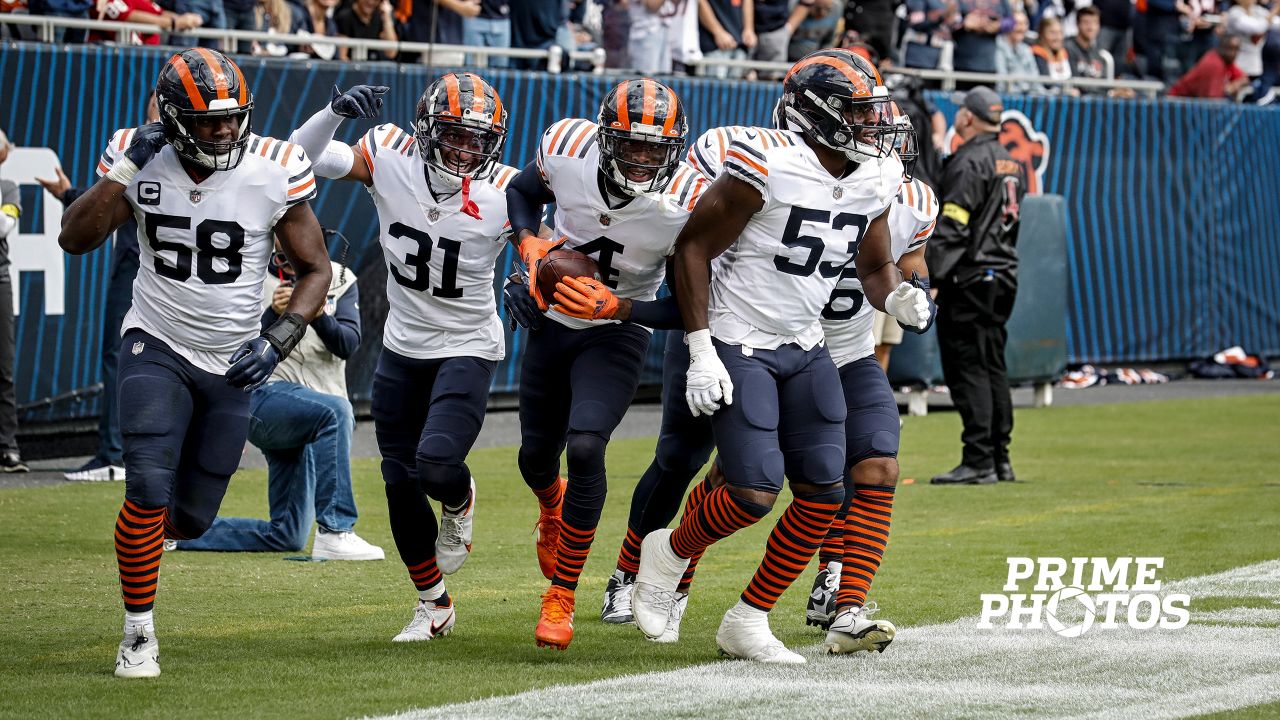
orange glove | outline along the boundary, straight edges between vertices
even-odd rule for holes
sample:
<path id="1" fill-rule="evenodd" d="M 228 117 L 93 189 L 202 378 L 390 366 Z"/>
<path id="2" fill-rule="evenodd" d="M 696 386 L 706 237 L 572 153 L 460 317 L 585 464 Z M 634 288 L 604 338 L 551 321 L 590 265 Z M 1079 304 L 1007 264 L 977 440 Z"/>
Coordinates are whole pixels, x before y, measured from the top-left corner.
<path id="1" fill-rule="evenodd" d="M 565 237 L 558 240 L 545 239 L 534 235 L 528 235 L 518 244 L 518 251 L 531 277 L 536 278 L 537 263 L 549 252 L 565 243 Z M 530 285 L 536 285 L 535 281 Z"/>
<path id="2" fill-rule="evenodd" d="M 615 294 L 599 280 L 583 277 L 574 278 L 564 277 L 557 285 L 554 297 L 560 311 L 569 316 L 587 320 L 612 319 L 618 312 L 619 300 Z"/>

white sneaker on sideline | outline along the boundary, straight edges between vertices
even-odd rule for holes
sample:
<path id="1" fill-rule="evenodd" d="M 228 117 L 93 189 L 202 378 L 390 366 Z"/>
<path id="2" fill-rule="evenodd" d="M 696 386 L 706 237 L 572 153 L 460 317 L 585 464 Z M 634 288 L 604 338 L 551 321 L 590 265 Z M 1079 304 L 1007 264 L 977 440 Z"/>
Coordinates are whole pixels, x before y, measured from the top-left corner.
<path id="1" fill-rule="evenodd" d="M 126 477 L 126 472 L 124 467 L 108 463 L 95 457 L 91 459 L 79 468 L 62 474 L 67 481 L 84 482 L 124 481 Z"/>
<path id="2" fill-rule="evenodd" d="M 415 608 L 414 617 L 404 629 L 393 638 L 393 642 L 409 642 L 426 641 L 449 634 L 456 622 L 456 615 L 453 602 L 451 597 L 447 606 L 437 606 L 433 602 L 420 600 Z"/>
<path id="3" fill-rule="evenodd" d="M 673 530 L 661 529 L 650 533 L 642 541 L 639 567 L 632 595 L 632 612 L 637 626 L 648 638 L 660 638 L 665 631 L 673 608 L 677 601 L 677 588 L 684 572 L 688 568 L 689 559 L 679 557 L 671 547 L 670 540 Z"/>
<path id="4" fill-rule="evenodd" d="M 832 654 L 843 654 L 864 651 L 869 652 L 874 651 L 882 653 L 895 637 L 896 629 L 892 623 L 886 620 L 872 620 L 871 616 L 879 610 L 873 601 L 864 607 L 849 608 L 840 612 L 831 623 L 824 645 L 825 650 Z"/>
<path id="5" fill-rule="evenodd" d="M 369 543 L 358 536 L 354 531 L 340 532 L 325 532 L 317 528 L 313 545 L 312 557 L 317 559 L 357 561 L 362 560 L 383 560 L 386 556 L 382 549 Z"/>
<path id="6" fill-rule="evenodd" d="M 647 639 L 653 642 L 662 643 L 673 643 L 678 642 L 680 635 L 680 624 L 687 608 L 689 593 L 677 593 L 675 602 L 671 606 L 666 628 L 660 637 Z"/>
<path id="7" fill-rule="evenodd" d="M 716 635 L 716 642 L 721 652 L 727 656 L 764 663 L 783 664 L 806 664 L 804 657 L 786 648 L 772 633 L 768 623 L 768 613 L 754 608 L 740 600 L 725 615 Z"/>
<path id="8" fill-rule="evenodd" d="M 452 512 L 442 507 L 440 526 L 436 543 L 436 556 L 438 569 L 447 576 L 458 571 L 469 556 L 472 546 L 474 507 L 476 494 L 474 477 L 470 480 L 470 497 L 465 507 L 459 512 Z"/>
<path id="9" fill-rule="evenodd" d="M 122 678 L 143 678 L 158 677 L 161 673 L 159 662 L 159 650 L 153 627 L 140 628 L 137 633 L 132 635 L 126 634 L 118 649 L 115 665 L 114 676 Z"/>

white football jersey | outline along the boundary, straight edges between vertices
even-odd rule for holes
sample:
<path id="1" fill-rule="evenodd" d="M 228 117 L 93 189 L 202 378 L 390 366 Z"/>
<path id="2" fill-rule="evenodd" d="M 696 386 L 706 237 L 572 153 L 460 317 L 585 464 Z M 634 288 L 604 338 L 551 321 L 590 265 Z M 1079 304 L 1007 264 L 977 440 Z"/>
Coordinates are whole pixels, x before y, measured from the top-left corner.
<path id="1" fill-rule="evenodd" d="M 896 157 L 865 163 L 843 178 L 832 177 L 799 135 L 788 131 L 749 127 L 729 127 L 707 131 L 690 150 L 690 161 L 710 177 L 726 172 L 759 190 L 765 206 L 752 217 L 737 240 L 713 264 L 709 313 L 711 334 L 724 342 L 768 350 L 793 341 L 808 349 L 823 341 L 820 315 L 839 277 L 851 267 L 867 225 L 887 209 L 901 184 L 902 166 Z"/>
<path id="2" fill-rule="evenodd" d="M 663 192 L 637 196 L 620 208 L 610 209 L 600 184 L 599 155 L 595 124 L 585 119 L 565 119 L 554 124 L 544 133 L 537 155 L 537 165 L 545 184 L 556 197 L 555 236 L 567 238 L 565 247 L 590 255 L 597 261 L 602 279 L 618 297 L 644 301 L 653 300 L 664 278 L 667 260 L 673 252 L 676 237 L 708 183 L 702 174 L 682 162 Z M 566 326 L 579 329 L 614 321 L 591 321 L 572 318 L 552 310 L 546 315 Z"/>
<path id="3" fill-rule="evenodd" d="M 315 197 L 316 187 L 310 162 L 300 146 L 266 137 L 252 135 L 242 162 L 233 170 L 215 171 L 200 184 L 190 178 L 173 147 L 166 145 L 136 175 L 124 193 L 137 218 L 141 265 L 134 284 L 132 304 L 121 329 L 139 328 L 167 343 L 172 350 L 207 372 L 225 375 L 229 359 L 242 343 L 259 335 L 263 283 L 273 246 L 273 229 L 287 209 Z M 134 129 L 117 130 L 97 165 L 98 176 L 105 175 L 132 142 Z"/>
<path id="4" fill-rule="evenodd" d="M 862 294 L 862 286 L 855 269 L 850 266 L 841 276 L 823 313 L 822 324 L 830 354 L 838 367 L 874 354 L 874 309 Z M 889 221 L 893 258 L 896 263 L 903 255 L 923 247 L 934 232 L 939 206 L 935 193 L 926 183 L 917 178 L 904 184 L 890 210 Z"/>
<path id="5" fill-rule="evenodd" d="M 438 201 L 429 189 L 426 170 L 413 135 L 392 124 L 383 124 L 368 131 L 356 145 L 370 168 L 373 184 L 368 188 L 379 217 L 381 244 L 388 270 L 386 288 L 389 310 L 384 329 L 384 346 L 399 354 L 416 359 L 463 356 L 500 360 L 505 356 L 504 332 L 496 310 L 494 286 L 495 265 L 509 234 L 505 189 L 517 171 L 505 165 L 497 165 L 489 178 L 470 183 L 469 201 L 475 204 L 479 219 L 463 212 L 461 191 Z"/>

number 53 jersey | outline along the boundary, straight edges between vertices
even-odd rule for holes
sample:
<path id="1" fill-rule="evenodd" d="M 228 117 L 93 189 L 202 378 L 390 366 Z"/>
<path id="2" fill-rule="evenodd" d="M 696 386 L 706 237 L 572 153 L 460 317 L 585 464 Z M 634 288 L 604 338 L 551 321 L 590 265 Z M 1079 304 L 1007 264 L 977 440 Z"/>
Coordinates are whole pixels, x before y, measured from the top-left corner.
<path id="1" fill-rule="evenodd" d="M 137 219 L 141 266 L 134 284 L 132 305 L 123 322 L 122 331 L 138 328 L 164 341 L 175 352 L 206 372 L 222 375 L 229 368 L 228 360 L 241 344 L 259 334 L 263 284 L 273 245 L 273 228 L 288 209 L 315 196 L 316 186 L 309 161 L 298 145 L 252 135 L 242 162 L 232 170 L 216 171 L 199 184 L 189 176 L 172 147 L 166 146 L 138 172 L 124 193 Z M 98 176 L 105 175 L 133 140 L 133 129 L 117 130 L 97 165 Z"/>
<path id="2" fill-rule="evenodd" d="M 384 346 L 399 354 L 416 359 L 469 356 L 498 361 L 505 356 L 504 334 L 496 310 L 494 284 L 495 262 L 505 246 L 508 232 L 505 187 L 517 171 L 498 163 L 489 178 L 471 182 L 467 199 L 477 217 L 464 211 L 462 191 L 437 201 L 428 184 L 426 170 L 413 135 L 392 124 L 383 124 L 368 131 L 357 145 L 369 168 L 373 183 L 368 189 L 379 216 L 380 240 L 388 270 L 386 286 L 389 310 L 384 329 Z"/>

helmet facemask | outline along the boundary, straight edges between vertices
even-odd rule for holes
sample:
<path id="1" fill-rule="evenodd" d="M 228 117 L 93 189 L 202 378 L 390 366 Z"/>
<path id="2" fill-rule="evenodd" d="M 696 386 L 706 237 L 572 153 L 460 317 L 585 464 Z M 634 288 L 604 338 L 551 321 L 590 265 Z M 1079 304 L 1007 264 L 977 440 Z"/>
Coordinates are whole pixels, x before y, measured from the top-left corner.
<path id="1" fill-rule="evenodd" d="M 251 133 L 252 97 L 243 106 L 233 99 L 221 99 L 210 102 L 208 110 L 187 110 L 158 96 L 158 107 L 169 142 L 180 157 L 198 166 L 217 171 L 232 170 L 240 164 L 245 154 Z M 227 140 L 206 140 L 199 137 L 196 131 L 196 125 L 202 121 L 232 117 L 235 127 L 232 138 Z"/>
<path id="2" fill-rule="evenodd" d="M 913 178 L 914 168 L 919 156 L 919 147 L 914 127 L 908 116 L 898 115 L 894 118 L 893 147 L 904 167 L 904 181 L 910 182 Z"/>
<path id="3" fill-rule="evenodd" d="M 630 195 L 636 196 L 664 190 L 673 176 L 683 154 L 685 145 L 685 137 L 664 135 L 661 127 L 632 123 L 630 132 L 601 126 L 598 133 L 601 157 L 601 169 L 613 185 Z"/>
<path id="4" fill-rule="evenodd" d="M 784 98 L 785 120 L 821 144 L 843 153 L 850 161 L 861 163 L 888 157 L 893 149 L 893 118 L 887 89 L 883 85 L 875 87 L 871 97 L 856 97 L 830 93 L 824 100 L 807 87 Z"/>

